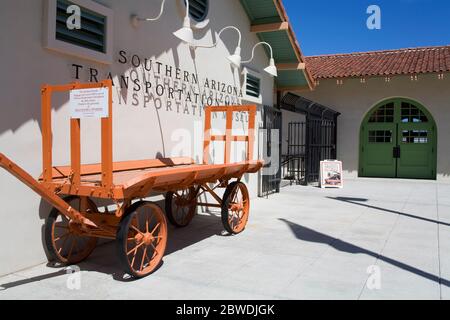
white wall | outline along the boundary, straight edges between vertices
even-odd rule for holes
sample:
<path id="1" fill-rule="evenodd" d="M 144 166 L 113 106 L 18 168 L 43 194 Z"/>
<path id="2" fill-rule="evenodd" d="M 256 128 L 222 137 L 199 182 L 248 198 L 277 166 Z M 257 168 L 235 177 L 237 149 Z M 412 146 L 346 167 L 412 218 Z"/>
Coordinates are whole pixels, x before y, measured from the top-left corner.
<path id="1" fill-rule="evenodd" d="M 444 80 L 439 80 L 437 74 L 420 75 L 418 81 L 411 81 L 410 76 L 401 76 L 393 77 L 390 82 L 386 82 L 384 78 L 371 78 L 362 84 L 359 79 L 345 79 L 343 85 L 337 85 L 336 80 L 321 80 L 314 92 L 304 92 L 300 94 L 312 100 L 333 108 L 342 114 L 338 120 L 338 158 L 343 161 L 346 176 L 350 178 L 358 177 L 359 145 L 359 136 L 361 123 L 368 112 L 379 102 L 388 98 L 397 97 L 403 97 L 415 100 L 427 108 L 433 116 L 437 124 L 438 137 L 437 171 L 439 180 L 450 181 L 450 145 L 448 141 L 450 137 L 450 75 L 446 74 Z"/>
<path id="2" fill-rule="evenodd" d="M 105 0 L 99 2 L 114 10 L 114 64 L 107 66 L 44 49 L 42 45 L 43 31 L 43 0 L 7 0 L 2 2 L 0 14 L 0 61 L 2 73 L 0 90 L 1 102 L 0 131 L 0 151 L 10 157 L 36 178 L 41 172 L 40 86 L 45 83 L 52 84 L 63 84 L 76 80 L 73 64 L 83 65 L 79 81 L 84 82 L 89 80 L 89 67 L 99 70 L 99 79 L 106 77 L 110 71 L 116 84 L 114 95 L 114 157 L 116 161 L 152 158 L 160 155 L 170 157 L 180 138 L 186 138 L 187 133 L 195 134 L 188 139 L 193 146 L 183 154 L 200 160 L 201 150 L 193 148 L 203 140 L 203 118 L 190 107 L 189 115 L 177 112 L 172 100 L 172 111 L 167 109 L 167 97 L 162 98 L 162 107 L 158 110 L 152 100 L 145 102 L 146 97 L 142 91 L 133 98 L 133 85 L 128 90 L 119 88 L 118 83 L 121 75 L 130 76 L 134 69 L 130 63 L 121 65 L 119 51 L 126 50 L 128 59 L 134 54 L 197 74 L 202 82 L 207 77 L 211 80 L 239 86 L 241 81 L 239 73 L 234 73 L 226 59 L 235 48 L 238 36 L 232 32 L 225 32 L 217 48 L 192 51 L 171 34 L 181 27 L 184 6 L 181 0 L 168 0 L 163 17 L 160 21 L 144 23 L 136 30 L 129 23 L 130 15 L 134 13 L 151 16 L 159 12 L 160 1 L 136 0 L 131 1 Z M 42 227 L 49 208 L 41 199 L 4 171 L 0 171 L 0 200 L 2 207 L 0 214 L 0 276 L 12 272 L 46 261 L 42 240 Z M 242 51 L 244 60 L 250 55 L 251 48 L 258 40 L 256 35 L 250 33 L 250 22 L 238 0 L 210 0 L 209 26 L 195 32 L 196 38 L 208 45 L 217 39 L 217 33 L 223 26 L 236 25 L 243 33 Z M 54 98 L 54 164 L 69 164 L 69 130 L 67 96 L 59 96 Z M 94 121 L 87 121 L 82 128 L 89 135 L 83 134 L 83 160 L 88 163 L 100 161 L 99 125 Z M 273 105 L 273 79 L 262 73 L 263 104 Z M 265 51 L 260 49 L 250 67 L 261 71 L 269 63 Z M 252 196 L 257 194 L 257 176 L 247 178 Z M 150 76 L 154 82 L 154 71 Z"/>

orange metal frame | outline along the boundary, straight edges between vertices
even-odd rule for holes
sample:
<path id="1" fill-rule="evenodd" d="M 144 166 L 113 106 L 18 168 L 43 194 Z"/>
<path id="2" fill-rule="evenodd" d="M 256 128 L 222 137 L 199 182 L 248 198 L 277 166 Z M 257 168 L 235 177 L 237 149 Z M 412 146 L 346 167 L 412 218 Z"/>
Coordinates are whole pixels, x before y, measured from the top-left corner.
<path id="1" fill-rule="evenodd" d="M 209 193 L 220 204 L 196 203 L 201 206 L 216 207 L 222 205 L 222 200 L 214 190 L 227 186 L 229 180 L 233 178 L 240 180 L 244 174 L 257 172 L 263 165 L 263 161 L 253 161 L 255 136 L 256 106 L 205 107 L 205 124 L 204 157 L 202 165 L 196 165 L 192 159 L 185 158 L 167 159 L 156 159 L 113 163 L 112 124 L 112 80 L 106 80 L 99 83 L 80 84 L 76 83 L 67 85 L 54 86 L 44 85 L 41 92 L 42 98 L 43 173 L 39 180 L 34 179 L 16 164 L 0 153 L 0 165 L 33 190 L 69 218 L 81 224 L 85 233 L 93 237 L 114 238 L 121 218 L 133 199 L 144 198 L 152 191 L 176 191 L 196 185 L 196 192 L 198 196 L 204 193 Z M 94 88 L 109 88 L 109 117 L 101 119 L 101 164 L 81 165 L 81 121 L 77 119 L 70 119 L 70 137 L 71 165 L 64 167 L 54 167 L 52 153 L 52 94 L 60 92 Z M 60 194 L 79 196 L 85 199 L 89 197 L 113 200 L 118 205 L 114 215 L 76 211 L 60 198 Z M 248 136 L 233 136 L 233 115 L 237 112 L 249 112 Z M 209 164 L 210 144 L 215 141 L 225 142 L 225 165 Z M 222 136 L 211 136 L 212 113 L 226 112 L 226 134 Z M 231 146 L 233 142 L 244 142 L 248 144 L 246 162 L 231 164 Z M 126 172 L 136 174 L 118 186 L 114 184 L 115 175 Z M 83 181 L 83 177 L 99 176 L 101 181 L 95 183 Z M 219 181 L 217 185 L 211 189 L 207 184 Z"/>
<path id="2" fill-rule="evenodd" d="M 209 158 L 210 146 L 212 141 L 225 141 L 225 158 L 224 160 L 225 164 L 229 164 L 231 156 L 231 146 L 232 142 L 247 142 L 247 161 L 253 160 L 253 154 L 255 130 L 255 121 L 257 109 L 256 105 L 251 105 L 247 106 L 240 106 L 218 107 L 206 107 L 205 112 L 205 121 L 204 144 L 204 157 L 203 164 L 209 164 Z M 237 112 L 248 112 L 249 116 L 248 135 L 240 136 L 232 136 L 233 126 L 233 115 Z M 226 134 L 223 136 L 211 135 L 212 119 L 212 114 L 222 112 L 226 113 Z"/>
<path id="3" fill-rule="evenodd" d="M 43 183 L 49 183 L 53 181 L 52 139 L 52 119 L 51 115 L 52 109 L 51 103 L 53 93 L 60 92 L 66 92 L 72 90 L 100 88 L 108 88 L 109 96 L 108 102 L 109 114 L 109 118 L 101 118 L 101 139 L 102 143 L 101 158 L 101 165 L 102 187 L 106 190 L 111 190 L 113 183 L 113 159 L 112 136 L 112 80 L 105 80 L 99 83 L 80 84 L 76 83 L 68 85 L 54 86 L 46 85 L 42 87 L 42 122 L 43 160 Z M 79 189 L 81 185 L 81 144 L 80 140 L 81 132 L 80 127 L 81 123 L 80 119 L 71 119 L 70 123 L 71 141 L 71 184 L 74 189 Z"/>

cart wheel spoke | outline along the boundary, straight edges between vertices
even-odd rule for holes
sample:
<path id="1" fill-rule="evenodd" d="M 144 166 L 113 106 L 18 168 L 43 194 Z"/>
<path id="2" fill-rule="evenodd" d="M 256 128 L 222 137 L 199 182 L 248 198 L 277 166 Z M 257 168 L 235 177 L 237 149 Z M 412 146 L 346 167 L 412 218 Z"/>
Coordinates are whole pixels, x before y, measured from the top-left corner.
<path id="1" fill-rule="evenodd" d="M 144 252 L 142 258 L 141 266 L 140 267 L 140 271 L 142 271 L 144 267 L 145 259 L 147 255 L 147 247 L 145 247 Z"/>
<path id="2" fill-rule="evenodd" d="M 150 229 L 150 225 L 152 224 L 154 217 L 154 215 L 150 214 L 150 218 L 147 220 L 145 221 L 147 221 L 149 225 L 149 229 Z M 148 234 L 148 231 L 147 232 Z"/>
<path id="3" fill-rule="evenodd" d="M 71 234 L 68 232 L 64 234 L 65 235 L 60 236 L 53 241 L 57 242 L 64 239 Z"/>
<path id="4" fill-rule="evenodd" d="M 136 250 L 133 256 L 131 264 L 131 267 L 134 268 L 135 260 L 136 260 L 137 250 Z"/>
<path id="5" fill-rule="evenodd" d="M 64 264 L 76 264 L 84 260 L 91 254 L 95 247 L 97 242 L 96 238 L 90 237 L 84 234 L 79 225 L 75 224 L 62 213 L 55 209 L 53 209 L 46 220 L 45 227 L 45 241 L 49 252 L 54 259 Z M 73 208 L 81 213 L 92 212 L 98 212 L 95 204 L 88 198 L 83 198 L 75 196 L 70 196 L 63 199 L 66 202 Z"/>
<path id="6" fill-rule="evenodd" d="M 161 223 L 158 223 L 154 228 L 152 231 L 151 233 L 150 231 L 150 235 L 153 236 L 153 235 L 156 231 L 161 225 Z"/>
<path id="7" fill-rule="evenodd" d="M 62 245 L 61 246 L 58 250 L 58 252 L 60 255 L 66 246 L 68 239 L 72 237 L 71 236 L 70 233 L 64 240 Z"/>
<path id="8" fill-rule="evenodd" d="M 138 249 L 146 243 L 142 242 L 141 243 L 135 246 L 131 251 L 127 252 L 127 255 L 131 255 L 134 251 L 134 255 L 136 255 Z"/>
<path id="9" fill-rule="evenodd" d="M 234 182 L 228 186 L 224 196 L 222 207 L 222 221 L 225 228 L 229 233 L 234 234 L 238 234 L 244 230 L 248 220 L 249 210 L 249 196 L 247 187 L 241 182 Z"/>
<path id="10" fill-rule="evenodd" d="M 153 255 L 152 259 L 157 255 L 159 255 L 159 253 L 157 249 L 154 245 L 155 244 L 151 244 L 151 248 L 152 247 L 154 251 L 154 255 Z"/>
<path id="11" fill-rule="evenodd" d="M 167 217 L 171 224 L 178 228 L 185 227 L 190 224 L 196 213 L 197 207 L 196 199 L 200 196 L 198 195 L 200 188 L 191 187 L 186 189 L 176 191 L 167 193 L 165 203 Z"/>
<path id="12" fill-rule="evenodd" d="M 141 231 L 136 227 L 132 225 L 130 227 L 139 234 L 141 234 L 142 236 L 143 232 Z"/>
<path id="13" fill-rule="evenodd" d="M 131 275 L 138 278 L 143 277 L 151 273 L 159 266 L 164 254 L 167 242 L 167 225 L 164 214 L 158 206 L 150 202 L 140 202 L 133 205 L 133 211 L 128 213 L 122 221 L 117 236 L 117 246 L 120 260 L 125 271 Z M 132 222 L 138 220 L 145 226 L 145 232 L 138 229 Z M 159 242 L 155 245 L 153 245 L 156 238 Z"/>
<path id="14" fill-rule="evenodd" d="M 237 202 L 238 198 L 238 192 L 236 191 L 233 196 L 231 203 L 234 204 Z"/>

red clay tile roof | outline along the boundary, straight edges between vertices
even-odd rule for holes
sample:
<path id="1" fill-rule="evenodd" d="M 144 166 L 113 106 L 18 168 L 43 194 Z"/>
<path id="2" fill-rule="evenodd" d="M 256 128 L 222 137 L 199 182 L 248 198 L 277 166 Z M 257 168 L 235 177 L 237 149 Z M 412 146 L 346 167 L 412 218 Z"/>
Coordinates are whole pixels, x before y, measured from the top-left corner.
<path id="1" fill-rule="evenodd" d="M 315 79 L 336 78 L 361 77 L 368 76 L 384 76 L 429 73 L 450 72 L 450 45 L 448 46 L 413 48 L 405 49 L 356 53 L 306 57 L 306 64 Z"/>

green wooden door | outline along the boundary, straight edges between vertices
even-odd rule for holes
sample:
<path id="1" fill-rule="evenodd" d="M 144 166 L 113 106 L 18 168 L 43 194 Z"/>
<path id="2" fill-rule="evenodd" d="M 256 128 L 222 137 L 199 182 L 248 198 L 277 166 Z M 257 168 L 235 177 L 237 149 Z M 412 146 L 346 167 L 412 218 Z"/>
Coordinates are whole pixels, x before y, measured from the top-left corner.
<path id="1" fill-rule="evenodd" d="M 434 179 L 436 175 L 435 171 L 436 163 L 435 145 L 436 137 L 436 127 L 430 116 L 420 109 L 413 103 L 406 101 L 399 101 L 400 117 L 400 122 L 398 125 L 398 145 L 400 154 L 397 160 L 397 177 L 402 178 Z"/>
<path id="2" fill-rule="evenodd" d="M 437 139 L 435 123 L 431 115 L 421 106 L 415 102 L 404 99 L 391 99 L 380 104 L 366 117 L 361 128 L 360 165 L 360 176 L 367 177 L 402 178 L 427 179 L 436 179 L 436 143 Z"/>
<path id="3" fill-rule="evenodd" d="M 393 156 L 393 150 L 397 143 L 395 117 L 395 104 L 392 102 L 380 106 L 376 111 L 372 113 L 370 117 L 362 127 L 362 132 L 361 139 L 363 143 L 361 147 L 362 163 L 360 170 L 361 175 L 367 177 L 381 177 L 392 178 L 396 177 L 396 160 Z"/>

